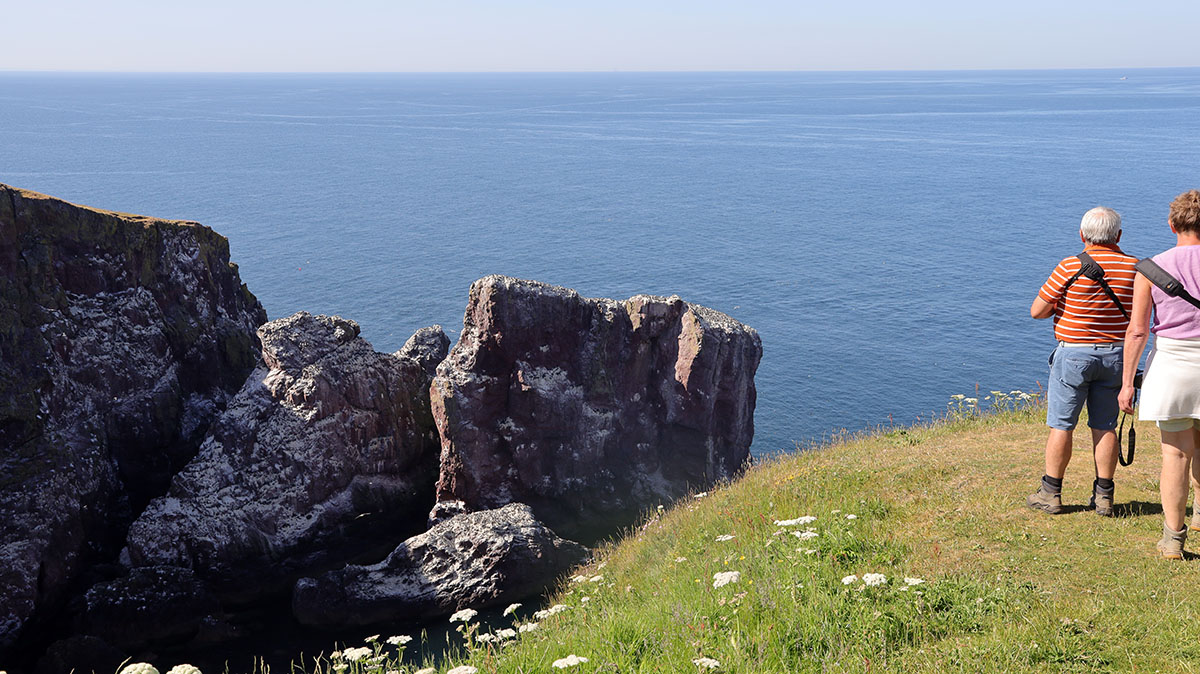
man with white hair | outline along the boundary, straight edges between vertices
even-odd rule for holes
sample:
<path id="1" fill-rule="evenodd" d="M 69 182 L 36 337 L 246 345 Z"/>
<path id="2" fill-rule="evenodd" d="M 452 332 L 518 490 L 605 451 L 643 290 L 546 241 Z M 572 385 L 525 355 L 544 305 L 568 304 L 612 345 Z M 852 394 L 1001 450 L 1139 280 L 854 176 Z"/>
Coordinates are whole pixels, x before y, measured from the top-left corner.
<path id="1" fill-rule="evenodd" d="M 1115 430 L 1119 413 L 1117 399 L 1122 383 L 1123 341 L 1131 310 L 1136 258 L 1123 253 L 1117 244 L 1121 236 L 1121 215 L 1106 207 L 1094 207 L 1084 215 L 1079 229 L 1085 252 L 1062 260 L 1040 290 L 1029 311 L 1035 320 L 1054 316 L 1054 332 L 1058 344 L 1050 358 L 1050 374 L 1047 390 L 1047 424 L 1050 429 L 1045 451 L 1045 472 L 1038 490 L 1027 498 L 1027 506 L 1053 514 L 1063 512 L 1061 497 L 1063 478 L 1072 454 L 1072 434 L 1085 403 L 1088 410 L 1088 424 L 1091 430 L 1095 469 L 1091 507 L 1101 516 L 1113 516 L 1114 475 L 1119 451 Z"/>

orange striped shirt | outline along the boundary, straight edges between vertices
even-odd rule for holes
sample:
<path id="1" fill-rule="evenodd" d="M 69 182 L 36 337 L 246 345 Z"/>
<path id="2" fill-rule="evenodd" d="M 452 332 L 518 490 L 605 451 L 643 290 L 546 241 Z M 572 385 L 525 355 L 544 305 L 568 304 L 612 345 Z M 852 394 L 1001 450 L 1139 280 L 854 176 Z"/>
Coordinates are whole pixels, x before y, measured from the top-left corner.
<path id="1" fill-rule="evenodd" d="M 1080 270 L 1081 262 L 1077 257 L 1070 257 L 1061 261 L 1039 291 L 1039 297 L 1048 303 L 1054 304 L 1055 339 L 1071 343 L 1114 342 L 1123 340 L 1128 322 L 1099 284 L 1082 275 L 1073 282 L 1063 297 L 1063 285 Z M 1131 311 L 1137 258 L 1124 254 L 1116 244 L 1088 244 L 1084 250 L 1104 269 L 1105 279 L 1122 303 L 1126 311 Z"/>

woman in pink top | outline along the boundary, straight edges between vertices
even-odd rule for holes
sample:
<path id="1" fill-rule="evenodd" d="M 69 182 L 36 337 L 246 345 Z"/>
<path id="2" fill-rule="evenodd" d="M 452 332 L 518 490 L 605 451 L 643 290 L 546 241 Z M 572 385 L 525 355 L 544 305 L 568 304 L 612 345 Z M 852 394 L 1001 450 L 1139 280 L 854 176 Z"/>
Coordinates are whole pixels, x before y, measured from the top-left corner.
<path id="1" fill-rule="evenodd" d="M 1134 394 L 1133 378 L 1150 332 L 1156 336 L 1155 343 L 1147 362 L 1139 414 L 1139 419 L 1156 421 L 1161 431 L 1163 460 L 1160 479 L 1160 491 L 1164 516 L 1163 538 L 1156 545 L 1165 559 L 1181 559 L 1188 528 L 1184 523 L 1190 473 L 1197 488 L 1197 501 L 1193 506 L 1192 530 L 1200 531 L 1200 460 L 1196 456 L 1200 441 L 1200 309 L 1181 298 L 1168 296 L 1139 273 L 1135 280 L 1132 316 L 1125 337 L 1123 384 L 1119 399 L 1120 409 L 1131 413 Z M 1177 246 L 1153 257 L 1156 263 L 1182 283 L 1190 294 L 1200 298 L 1200 191 L 1192 190 L 1178 196 L 1171 204 L 1167 222 L 1177 237 Z M 1151 325 L 1151 307 L 1154 314 Z"/>

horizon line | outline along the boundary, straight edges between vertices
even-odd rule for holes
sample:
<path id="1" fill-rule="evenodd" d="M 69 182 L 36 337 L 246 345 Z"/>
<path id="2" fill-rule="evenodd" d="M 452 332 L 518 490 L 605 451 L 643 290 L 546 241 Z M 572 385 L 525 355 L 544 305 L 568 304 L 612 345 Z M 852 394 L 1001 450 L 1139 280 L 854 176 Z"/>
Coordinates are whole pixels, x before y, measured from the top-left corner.
<path id="1" fill-rule="evenodd" d="M 1001 67 L 927 68 L 877 68 L 809 69 L 770 68 L 752 69 L 589 69 L 567 70 L 128 70 L 72 69 L 22 69 L 0 68 L 1 74 L 92 74 L 167 75 L 511 75 L 534 74 L 679 74 L 794 73 L 938 73 L 961 72 L 1033 72 L 1054 71 L 1179 70 L 1200 68 L 1199 65 L 1146 66 L 1089 66 Z"/>

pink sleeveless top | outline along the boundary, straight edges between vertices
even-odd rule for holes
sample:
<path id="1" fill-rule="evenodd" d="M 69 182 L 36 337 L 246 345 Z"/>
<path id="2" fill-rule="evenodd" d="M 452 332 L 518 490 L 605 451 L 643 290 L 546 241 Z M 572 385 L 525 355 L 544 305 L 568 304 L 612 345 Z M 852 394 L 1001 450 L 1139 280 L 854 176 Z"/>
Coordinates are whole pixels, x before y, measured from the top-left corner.
<path id="1" fill-rule="evenodd" d="M 1200 309 L 1183 299 L 1169 296 L 1157 287 L 1152 285 L 1151 290 L 1154 309 L 1154 316 L 1151 330 L 1153 334 L 1171 339 L 1200 339 Z M 1180 281 L 1190 294 L 1200 299 L 1200 244 L 1174 247 L 1153 257 L 1154 262 Z"/>

